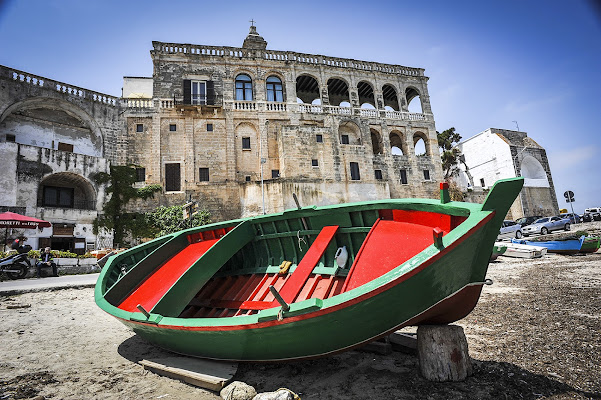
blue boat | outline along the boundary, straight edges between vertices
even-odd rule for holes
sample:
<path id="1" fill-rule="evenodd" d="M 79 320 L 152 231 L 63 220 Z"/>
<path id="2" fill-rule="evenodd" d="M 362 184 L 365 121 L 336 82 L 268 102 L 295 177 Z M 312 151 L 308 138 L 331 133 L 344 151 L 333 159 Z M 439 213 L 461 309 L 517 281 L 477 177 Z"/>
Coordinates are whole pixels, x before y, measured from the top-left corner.
<path id="1" fill-rule="evenodd" d="M 531 246 L 546 247 L 548 252 L 552 253 L 565 254 L 575 254 L 579 252 L 582 246 L 585 237 L 584 235 L 577 239 L 560 240 L 552 241 L 532 241 L 521 239 L 512 239 L 512 243 L 531 245 Z"/>

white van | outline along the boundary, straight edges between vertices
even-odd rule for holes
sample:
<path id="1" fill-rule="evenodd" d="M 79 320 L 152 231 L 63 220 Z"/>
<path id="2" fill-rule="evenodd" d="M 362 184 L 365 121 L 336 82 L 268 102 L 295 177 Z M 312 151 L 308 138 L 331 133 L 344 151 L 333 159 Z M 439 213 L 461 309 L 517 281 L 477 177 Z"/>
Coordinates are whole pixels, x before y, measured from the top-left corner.
<path id="1" fill-rule="evenodd" d="M 592 208 L 588 208 L 583 212 L 592 214 L 595 213 L 601 213 L 601 207 L 594 207 Z"/>

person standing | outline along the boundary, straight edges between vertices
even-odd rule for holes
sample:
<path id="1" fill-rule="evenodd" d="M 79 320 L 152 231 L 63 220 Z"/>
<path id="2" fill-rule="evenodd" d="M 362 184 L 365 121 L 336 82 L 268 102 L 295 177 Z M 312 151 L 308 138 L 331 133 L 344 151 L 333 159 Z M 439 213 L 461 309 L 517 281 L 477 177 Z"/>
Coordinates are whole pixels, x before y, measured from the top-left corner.
<path id="1" fill-rule="evenodd" d="M 52 276 L 56 277 L 58 276 L 56 263 L 54 263 L 52 256 L 50 247 L 46 247 L 42 253 L 41 251 L 40 257 L 36 265 L 37 273 L 37 277 L 40 278 L 41 276 L 41 268 L 46 267 L 51 267 L 53 272 Z"/>

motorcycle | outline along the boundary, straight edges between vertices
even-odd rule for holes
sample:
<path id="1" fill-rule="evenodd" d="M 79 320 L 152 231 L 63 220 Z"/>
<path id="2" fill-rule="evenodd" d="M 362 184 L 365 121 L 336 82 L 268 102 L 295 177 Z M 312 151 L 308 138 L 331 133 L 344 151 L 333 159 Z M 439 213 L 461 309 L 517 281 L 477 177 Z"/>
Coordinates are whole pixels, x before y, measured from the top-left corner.
<path id="1" fill-rule="evenodd" d="M 17 249 L 17 253 L 8 256 L 4 258 L 0 259 L 0 272 L 4 272 L 8 277 L 13 280 L 23 278 L 27 275 L 31 266 L 27 253 L 31 250 L 31 246 L 22 246 Z"/>

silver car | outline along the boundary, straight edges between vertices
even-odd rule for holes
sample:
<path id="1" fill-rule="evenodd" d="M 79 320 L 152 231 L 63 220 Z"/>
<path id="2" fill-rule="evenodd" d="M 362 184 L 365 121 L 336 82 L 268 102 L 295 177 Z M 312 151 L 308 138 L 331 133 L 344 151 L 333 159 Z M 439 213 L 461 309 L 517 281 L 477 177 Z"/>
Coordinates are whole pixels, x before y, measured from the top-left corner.
<path id="1" fill-rule="evenodd" d="M 554 217 L 547 217 L 541 218 L 537 220 L 532 224 L 522 228 L 522 232 L 524 236 L 526 236 L 537 233 L 542 235 L 546 235 L 550 232 L 557 230 L 564 230 L 569 231 L 571 226 L 570 219 L 566 218 L 560 218 L 556 216 Z"/>
<path id="2" fill-rule="evenodd" d="M 509 220 L 504 220 L 502 226 L 501 225 L 499 236 L 503 237 L 508 236 L 512 237 L 514 236 L 518 239 L 522 238 L 522 236 L 521 225 L 516 223 L 516 222 Z"/>

